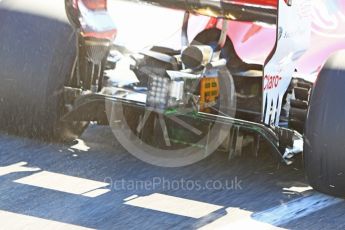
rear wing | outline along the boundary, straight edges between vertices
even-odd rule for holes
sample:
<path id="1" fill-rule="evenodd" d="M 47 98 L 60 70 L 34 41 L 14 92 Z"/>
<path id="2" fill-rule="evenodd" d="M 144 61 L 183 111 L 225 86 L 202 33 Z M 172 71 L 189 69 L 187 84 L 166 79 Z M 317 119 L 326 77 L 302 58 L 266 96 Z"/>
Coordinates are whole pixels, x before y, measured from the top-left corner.
<path id="1" fill-rule="evenodd" d="M 271 24 L 276 24 L 277 20 L 277 0 L 122 0 L 127 2 L 142 3 L 151 4 L 157 6 L 179 10 L 187 11 L 193 13 L 212 17 L 223 18 L 231 20 L 241 21 L 260 22 Z"/>

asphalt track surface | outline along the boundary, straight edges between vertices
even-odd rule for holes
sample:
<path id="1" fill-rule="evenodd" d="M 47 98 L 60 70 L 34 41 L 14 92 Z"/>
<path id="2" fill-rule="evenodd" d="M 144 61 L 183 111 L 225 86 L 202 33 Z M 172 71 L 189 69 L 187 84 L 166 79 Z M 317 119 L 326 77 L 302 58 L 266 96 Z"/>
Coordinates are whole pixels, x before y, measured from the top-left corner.
<path id="1" fill-rule="evenodd" d="M 279 166 L 267 147 L 262 148 L 258 157 L 253 156 L 249 150 L 241 157 L 229 161 L 225 153 L 217 152 L 196 164 L 181 168 L 162 168 L 144 163 L 125 151 L 116 140 L 108 127 L 91 126 L 77 143 L 65 144 L 47 143 L 4 134 L 0 134 L 0 229 L 183 229 L 273 229 L 277 228 L 290 229 L 345 229 L 345 204 L 342 200 L 317 193 L 309 188 L 304 175 L 301 159 L 292 166 Z"/>
<path id="2" fill-rule="evenodd" d="M 273 229 L 277 228 L 290 229 L 345 229 L 345 204 L 343 200 L 317 193 L 309 187 L 305 179 L 301 160 L 288 167 L 278 164 L 271 154 L 268 148 L 262 148 L 258 158 L 249 151 L 241 157 L 229 161 L 225 153 L 217 152 L 200 162 L 181 168 L 162 168 L 144 163 L 131 155 L 116 141 L 110 129 L 106 127 L 91 126 L 77 143 L 63 144 L 42 142 L 0 133 L 0 229 L 201 229 Z M 136 20 L 126 21 L 126 26 L 137 32 Z M 125 37 L 136 45 L 138 40 L 136 36 Z M 158 39 L 145 36 L 148 44 Z M 167 26 L 167 35 L 176 30 Z M 113 7 L 121 11 L 125 15 L 128 11 Z M 139 13 L 142 8 L 136 8 Z M 148 34 L 145 28 L 141 28 Z"/>

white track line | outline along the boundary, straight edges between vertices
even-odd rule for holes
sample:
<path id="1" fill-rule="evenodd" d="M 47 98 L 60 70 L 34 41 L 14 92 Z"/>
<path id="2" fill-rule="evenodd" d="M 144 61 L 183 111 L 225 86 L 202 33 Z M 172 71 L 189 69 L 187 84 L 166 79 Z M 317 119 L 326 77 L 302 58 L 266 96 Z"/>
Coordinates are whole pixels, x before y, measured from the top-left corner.
<path id="1" fill-rule="evenodd" d="M 41 172 L 30 175 L 19 179 L 14 181 L 16 183 L 33 186 L 41 188 L 48 189 L 78 195 L 82 195 L 88 197 L 96 197 L 106 193 L 110 191 L 110 190 L 106 188 L 109 184 L 109 183 L 102 182 L 83 178 L 78 177 L 70 176 L 63 174 L 45 171 L 41 171 Z"/>

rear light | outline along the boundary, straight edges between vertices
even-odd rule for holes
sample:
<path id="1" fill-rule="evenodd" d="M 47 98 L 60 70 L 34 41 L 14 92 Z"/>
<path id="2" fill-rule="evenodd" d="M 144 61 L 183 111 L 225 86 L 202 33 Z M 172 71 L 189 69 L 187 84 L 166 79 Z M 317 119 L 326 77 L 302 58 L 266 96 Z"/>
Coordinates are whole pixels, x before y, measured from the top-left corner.
<path id="1" fill-rule="evenodd" d="M 98 10 L 106 10 L 107 8 L 107 0 L 81 0 L 83 3 L 88 9 L 97 11 Z"/>

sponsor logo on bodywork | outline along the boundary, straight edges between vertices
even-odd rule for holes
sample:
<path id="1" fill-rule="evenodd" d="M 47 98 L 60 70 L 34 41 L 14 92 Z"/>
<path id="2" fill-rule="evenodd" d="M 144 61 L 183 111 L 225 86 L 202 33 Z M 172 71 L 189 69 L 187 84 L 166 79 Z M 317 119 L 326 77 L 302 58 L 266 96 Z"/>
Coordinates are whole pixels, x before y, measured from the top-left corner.
<path id="1" fill-rule="evenodd" d="M 278 76 L 272 76 L 266 75 L 264 78 L 264 90 L 268 90 L 276 88 L 279 86 L 279 83 L 282 79 L 283 78 L 277 75 Z"/>

